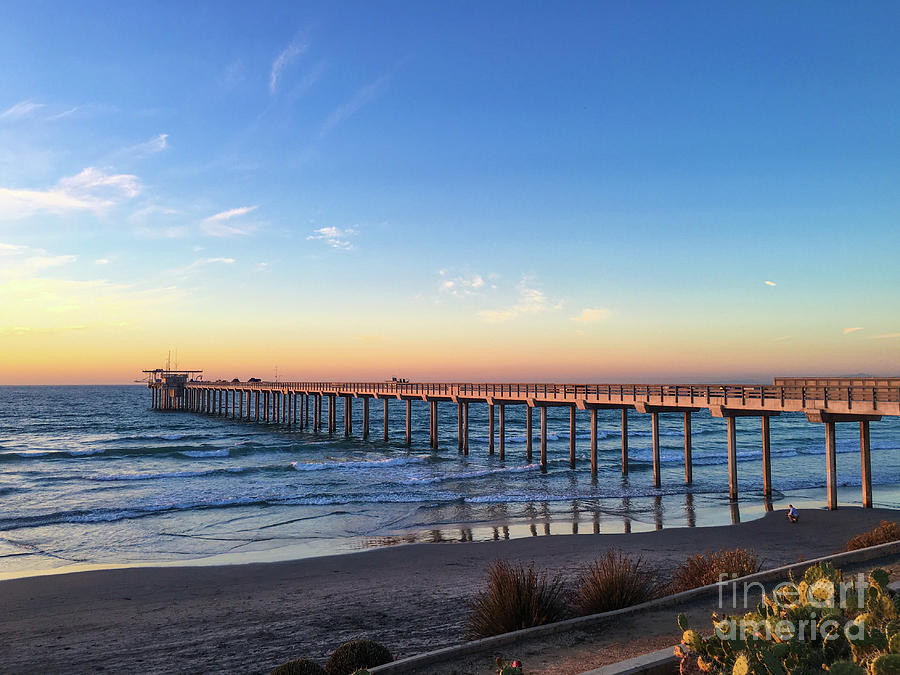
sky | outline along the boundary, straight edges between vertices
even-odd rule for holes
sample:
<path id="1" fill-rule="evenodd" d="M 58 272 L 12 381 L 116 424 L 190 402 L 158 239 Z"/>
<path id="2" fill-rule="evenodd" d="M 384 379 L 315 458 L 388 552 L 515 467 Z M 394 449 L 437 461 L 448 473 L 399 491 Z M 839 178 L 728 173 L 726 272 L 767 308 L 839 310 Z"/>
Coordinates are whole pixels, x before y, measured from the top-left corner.
<path id="1" fill-rule="evenodd" d="M 0 383 L 126 383 L 165 363 L 204 370 L 207 377 L 361 380 L 648 382 L 767 381 L 775 375 L 900 374 L 900 100 L 897 2 L 414 2 L 0 2 Z"/>

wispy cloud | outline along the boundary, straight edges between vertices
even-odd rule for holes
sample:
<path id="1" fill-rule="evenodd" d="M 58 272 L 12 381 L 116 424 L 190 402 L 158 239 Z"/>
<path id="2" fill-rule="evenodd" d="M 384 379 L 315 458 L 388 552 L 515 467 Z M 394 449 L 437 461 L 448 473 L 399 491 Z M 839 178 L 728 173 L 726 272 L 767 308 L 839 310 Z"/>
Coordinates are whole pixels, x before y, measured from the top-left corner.
<path id="1" fill-rule="evenodd" d="M 843 334 L 847 335 L 848 334 L 863 330 L 865 329 L 862 327 L 849 327 L 844 329 L 843 330 Z"/>
<path id="2" fill-rule="evenodd" d="M 273 62 L 271 67 L 269 81 L 269 89 L 271 94 L 275 94 L 284 69 L 288 66 L 307 50 L 308 44 L 299 37 L 297 37 L 286 47 L 280 52 Z"/>
<path id="3" fill-rule="evenodd" d="M 763 283 L 766 285 L 772 287 L 776 286 L 776 283 L 772 281 L 768 280 L 767 280 Z"/>
<path id="4" fill-rule="evenodd" d="M 305 238 L 308 240 L 319 240 L 333 248 L 347 250 L 352 249 L 353 245 L 350 239 L 357 234 L 357 230 L 353 228 L 346 228 L 344 229 L 332 226 L 316 229 Z"/>
<path id="5" fill-rule="evenodd" d="M 236 223 L 232 221 L 239 219 L 258 209 L 257 205 L 234 208 L 220 212 L 205 219 L 201 222 L 201 228 L 207 235 L 221 237 L 248 235 L 257 229 L 257 224 L 243 221 Z"/>
<path id="6" fill-rule="evenodd" d="M 895 333 L 890 333 L 875 335 L 870 339 L 891 339 L 900 338 L 900 332 Z"/>
<path id="7" fill-rule="evenodd" d="M 792 339 L 792 335 L 787 335 L 783 336 L 780 336 L 773 339 L 773 342 L 784 342 L 788 341 Z"/>
<path id="8" fill-rule="evenodd" d="M 114 154 L 118 158 L 140 159 L 164 151 L 168 146 L 168 134 L 162 133 L 144 142 L 129 146 L 122 149 Z"/>
<path id="9" fill-rule="evenodd" d="M 571 320 L 580 323 L 591 323 L 600 321 L 606 319 L 610 314 L 610 310 L 603 308 L 585 308 L 579 315 L 571 318 Z"/>
<path id="10" fill-rule="evenodd" d="M 15 120 L 28 117 L 39 110 L 45 107 L 45 104 L 37 103 L 31 100 L 24 100 L 12 106 L 0 114 L 0 119 L 9 120 Z"/>
<path id="11" fill-rule="evenodd" d="M 63 178 L 54 187 L 45 190 L 0 188 L 0 219 L 20 218 L 41 212 L 61 213 L 86 210 L 99 211 L 109 208 L 123 201 L 137 196 L 141 190 L 141 184 L 137 176 L 129 174 L 109 174 L 94 167 L 88 167 L 75 176 Z"/>
<path id="12" fill-rule="evenodd" d="M 105 258 L 99 258 L 94 260 L 94 264 L 97 265 L 106 265 L 109 263 L 109 259 Z"/>
<path id="13" fill-rule="evenodd" d="M 320 130 L 320 138 L 330 133 L 337 127 L 356 113 L 362 108 L 379 96 L 385 88 L 389 79 L 388 75 L 384 75 L 357 90 L 348 100 L 334 109 L 324 122 Z"/>
<path id="14" fill-rule="evenodd" d="M 481 290 L 485 287 L 485 280 L 480 274 L 452 274 L 446 270 L 441 269 L 438 273 L 440 278 L 439 285 L 439 292 L 446 293 L 458 297 L 463 297 L 472 295 Z"/>
<path id="15" fill-rule="evenodd" d="M 550 301 L 543 291 L 535 286 L 532 278 L 524 275 L 516 287 L 517 299 L 515 303 L 509 307 L 495 310 L 483 310 L 478 312 L 478 316 L 483 320 L 489 323 L 498 323 L 523 316 L 562 308 L 558 301 Z"/>

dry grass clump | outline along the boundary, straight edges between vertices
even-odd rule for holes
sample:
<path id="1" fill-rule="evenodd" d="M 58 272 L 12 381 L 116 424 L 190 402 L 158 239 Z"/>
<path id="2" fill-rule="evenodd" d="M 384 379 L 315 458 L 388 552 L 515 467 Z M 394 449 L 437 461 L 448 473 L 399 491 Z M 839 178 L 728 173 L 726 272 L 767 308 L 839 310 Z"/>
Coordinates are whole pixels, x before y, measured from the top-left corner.
<path id="1" fill-rule="evenodd" d="M 760 565 L 757 555 L 753 549 L 745 549 L 740 548 L 732 550 L 723 550 L 698 554 L 689 557 L 673 572 L 672 579 L 667 589 L 668 593 L 676 593 L 719 582 L 724 574 L 729 579 L 748 575 L 759 571 Z"/>
<path id="2" fill-rule="evenodd" d="M 858 535 L 852 538 L 845 544 L 844 551 L 852 551 L 868 547 L 900 540 L 900 525 L 896 522 L 886 520 L 881 522 L 879 526 L 872 530 Z"/>
<path id="3" fill-rule="evenodd" d="M 565 590 L 560 576 L 549 577 L 546 572 L 537 573 L 532 565 L 511 565 L 502 561 L 495 561 L 488 570 L 488 588 L 471 602 L 472 612 L 467 623 L 467 635 L 472 638 L 481 638 L 554 622 L 563 619 L 566 611 Z"/>
<path id="4" fill-rule="evenodd" d="M 390 651 L 382 645 L 372 640 L 366 639 L 358 639 L 346 642 L 339 646 L 331 655 L 325 665 L 325 672 L 329 675 L 350 675 L 358 670 L 379 666 L 393 661 L 393 657 Z"/>
<path id="5" fill-rule="evenodd" d="M 613 549 L 590 565 L 579 581 L 575 605 L 581 614 L 590 614 L 610 611 L 646 602 L 658 596 L 660 589 L 660 583 L 654 570 L 640 557 L 631 557 Z"/>

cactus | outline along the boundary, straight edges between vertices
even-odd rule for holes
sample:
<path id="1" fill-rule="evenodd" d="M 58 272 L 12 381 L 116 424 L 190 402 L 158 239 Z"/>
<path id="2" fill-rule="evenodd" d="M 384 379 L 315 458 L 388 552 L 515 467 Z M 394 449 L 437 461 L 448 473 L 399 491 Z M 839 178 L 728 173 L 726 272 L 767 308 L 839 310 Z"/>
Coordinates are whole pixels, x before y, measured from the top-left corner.
<path id="1" fill-rule="evenodd" d="M 872 661 L 871 670 L 872 675 L 897 675 L 900 671 L 900 654 L 883 654 Z"/>
<path id="2" fill-rule="evenodd" d="M 900 616 L 897 605 L 887 592 L 888 574 L 882 570 L 872 570 L 865 590 L 863 607 L 859 606 L 856 581 L 844 582 L 842 571 L 825 562 L 812 566 L 794 583 L 798 593 L 781 591 L 777 596 L 766 595 L 756 608 L 742 616 L 712 617 L 716 632 L 708 638 L 691 629 L 685 616 L 678 615 L 678 624 L 683 632 L 681 644 L 676 651 L 683 673 L 711 672 L 726 675 L 797 675 L 827 671 L 840 675 L 882 675 L 886 673 L 900 674 Z M 848 590 L 843 594 L 838 592 L 842 585 Z"/>

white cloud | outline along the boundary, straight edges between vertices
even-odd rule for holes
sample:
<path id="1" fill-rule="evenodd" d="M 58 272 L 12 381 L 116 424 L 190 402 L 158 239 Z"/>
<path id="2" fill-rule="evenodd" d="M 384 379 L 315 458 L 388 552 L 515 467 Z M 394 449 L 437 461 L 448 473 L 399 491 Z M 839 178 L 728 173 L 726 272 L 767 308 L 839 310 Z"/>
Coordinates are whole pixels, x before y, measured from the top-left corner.
<path id="1" fill-rule="evenodd" d="M 776 283 L 769 280 L 767 280 L 763 283 L 766 285 L 772 287 L 776 286 Z"/>
<path id="2" fill-rule="evenodd" d="M 27 247 L 20 245 L 16 245 L 8 244 L 0 242 L 0 255 L 13 255 L 22 252 Z"/>
<path id="3" fill-rule="evenodd" d="M 140 193 L 141 187 L 138 177 L 130 174 L 108 174 L 94 167 L 89 167 L 74 176 L 62 178 L 54 187 L 45 190 L 0 188 L 0 218 L 20 218 L 40 212 L 63 213 L 71 211 L 101 211 L 109 208 Z"/>
<path id="4" fill-rule="evenodd" d="M 599 321 L 608 318 L 610 311 L 605 308 L 584 308 L 579 316 L 571 317 L 571 320 L 580 323 L 590 323 Z"/>
<path id="5" fill-rule="evenodd" d="M 384 89 L 389 77 L 385 75 L 362 87 L 354 93 L 350 99 L 333 110 L 331 114 L 327 117 L 320 130 L 320 137 L 328 134 L 378 96 Z"/>
<path id="6" fill-rule="evenodd" d="M 848 334 L 859 331 L 864 330 L 864 328 L 862 327 L 850 327 L 843 329 L 843 334 Z"/>
<path id="7" fill-rule="evenodd" d="M 124 148 L 115 154 L 118 156 L 126 156 L 135 159 L 141 158 L 158 153 L 164 150 L 168 147 L 168 134 L 162 133 L 144 142 Z"/>
<path id="8" fill-rule="evenodd" d="M 279 80 L 283 70 L 307 50 L 308 46 L 305 42 L 296 37 L 275 59 L 272 64 L 270 72 L 269 85 L 270 93 L 274 94 L 277 89 Z"/>
<path id="9" fill-rule="evenodd" d="M 206 234 L 219 237 L 238 236 L 248 235 L 258 228 L 256 223 L 249 223 L 242 221 L 238 224 L 231 222 L 244 216 L 259 208 L 255 205 L 235 208 L 220 212 L 205 219 L 201 222 L 201 227 Z"/>
<path id="10" fill-rule="evenodd" d="M 875 335 L 870 339 L 891 339 L 900 338 L 900 332 L 896 333 L 891 333 Z"/>
<path id="11" fill-rule="evenodd" d="M 109 263 L 109 259 L 105 258 L 99 258 L 95 260 L 94 259 L 94 264 L 99 265 L 105 265 Z"/>
<path id="12" fill-rule="evenodd" d="M 533 314 L 561 308 L 561 303 L 548 299 L 544 292 L 533 285 L 533 280 L 524 275 L 517 285 L 517 300 L 511 307 L 495 310 L 483 310 L 478 312 L 478 316 L 483 320 L 490 323 L 497 323 L 520 317 L 524 315 Z"/>
<path id="13" fill-rule="evenodd" d="M 24 100 L 12 106 L 0 114 L 0 119 L 11 120 L 21 119 L 29 116 L 46 105 L 44 104 L 36 103 L 30 100 Z"/>
<path id="14" fill-rule="evenodd" d="M 439 286 L 439 291 L 458 297 L 470 296 L 484 288 L 485 284 L 484 278 L 480 274 L 463 275 L 465 274 L 452 275 L 446 270 L 439 270 L 440 281 Z"/>
<path id="15" fill-rule="evenodd" d="M 332 226 L 319 228 L 305 238 L 308 240 L 320 240 L 332 248 L 348 250 L 354 247 L 349 239 L 357 234 L 357 230 L 353 228 L 343 229 Z"/>

